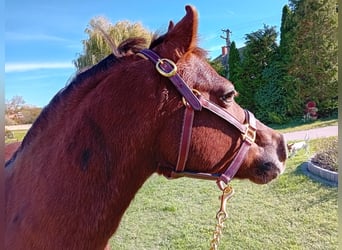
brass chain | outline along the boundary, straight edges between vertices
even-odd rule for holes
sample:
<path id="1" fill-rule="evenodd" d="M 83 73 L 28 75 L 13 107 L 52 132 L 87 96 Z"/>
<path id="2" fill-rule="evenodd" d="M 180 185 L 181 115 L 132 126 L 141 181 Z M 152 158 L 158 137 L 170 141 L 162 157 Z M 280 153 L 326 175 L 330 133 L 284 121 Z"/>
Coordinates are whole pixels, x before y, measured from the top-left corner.
<path id="1" fill-rule="evenodd" d="M 224 222 L 227 218 L 228 217 L 228 213 L 226 211 L 226 205 L 228 200 L 233 196 L 234 192 L 232 186 L 228 185 L 223 190 L 223 192 L 220 198 L 221 200 L 221 204 L 220 209 L 217 213 L 216 216 L 217 222 L 216 227 L 213 233 L 213 238 L 211 242 L 210 250 L 217 250 L 222 234 L 223 234 Z"/>

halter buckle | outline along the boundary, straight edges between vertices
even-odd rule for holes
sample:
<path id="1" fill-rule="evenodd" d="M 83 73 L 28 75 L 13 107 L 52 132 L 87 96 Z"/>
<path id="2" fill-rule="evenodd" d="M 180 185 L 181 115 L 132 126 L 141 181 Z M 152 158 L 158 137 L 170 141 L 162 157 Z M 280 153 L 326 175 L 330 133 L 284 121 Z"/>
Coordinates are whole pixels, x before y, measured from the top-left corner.
<path id="1" fill-rule="evenodd" d="M 176 64 L 172 61 L 168 59 L 165 58 L 161 58 L 160 60 L 159 58 L 156 64 L 156 69 L 159 73 L 165 77 L 171 77 L 177 74 L 177 68 Z M 172 67 L 173 68 L 167 71 L 166 68 L 161 66 L 165 64 Z"/>

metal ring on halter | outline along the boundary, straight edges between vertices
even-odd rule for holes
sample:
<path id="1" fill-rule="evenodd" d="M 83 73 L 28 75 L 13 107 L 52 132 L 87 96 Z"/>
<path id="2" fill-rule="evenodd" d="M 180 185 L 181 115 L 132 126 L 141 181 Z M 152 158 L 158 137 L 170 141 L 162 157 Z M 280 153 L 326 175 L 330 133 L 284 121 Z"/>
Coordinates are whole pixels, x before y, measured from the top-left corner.
<path id="1" fill-rule="evenodd" d="M 216 183 L 217 183 L 218 188 L 222 191 L 224 191 L 227 186 L 227 184 L 225 184 L 222 180 L 218 179 Z"/>
<path id="2" fill-rule="evenodd" d="M 183 104 L 187 107 L 191 107 L 191 106 L 187 101 L 183 95 L 182 100 Z M 192 91 L 197 97 L 201 96 L 201 92 L 195 89 L 192 89 Z"/>
<path id="3" fill-rule="evenodd" d="M 169 78 L 177 74 L 177 68 L 176 64 L 172 61 L 168 59 L 164 58 L 160 59 L 158 59 L 158 62 L 156 64 L 156 70 L 162 75 Z M 164 63 L 168 63 L 172 68 L 171 70 L 167 72 L 167 71 L 160 66 L 164 64 Z"/>

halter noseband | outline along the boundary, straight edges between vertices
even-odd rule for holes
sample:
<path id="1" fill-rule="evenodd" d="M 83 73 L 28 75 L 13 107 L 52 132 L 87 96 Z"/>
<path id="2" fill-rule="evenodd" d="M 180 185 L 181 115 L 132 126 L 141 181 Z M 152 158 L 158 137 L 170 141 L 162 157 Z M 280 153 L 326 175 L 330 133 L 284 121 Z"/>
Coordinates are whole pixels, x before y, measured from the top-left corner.
<path id="1" fill-rule="evenodd" d="M 168 59 L 161 59 L 154 51 L 147 49 L 139 51 L 138 55 L 153 62 L 156 66 L 156 70 L 162 75 L 169 78 L 183 98 L 183 102 L 185 105 L 185 109 L 182 132 L 177 163 L 175 170 L 171 171 L 169 178 L 189 177 L 210 180 L 216 180 L 219 187 L 222 191 L 225 188 L 223 183 L 228 184 L 237 172 L 243 161 L 251 145 L 255 141 L 256 133 L 256 120 L 253 114 L 249 111 L 245 109 L 245 116 L 246 124 L 241 123 L 232 115 L 214 103 L 206 99 L 196 90 L 191 90 L 177 72 L 177 67 L 174 62 Z M 223 174 L 216 174 L 192 172 L 184 171 L 190 146 L 191 139 L 192 127 L 195 111 L 200 111 L 205 108 L 223 119 L 238 129 L 241 133 L 243 142 L 238 152 L 233 160 Z"/>

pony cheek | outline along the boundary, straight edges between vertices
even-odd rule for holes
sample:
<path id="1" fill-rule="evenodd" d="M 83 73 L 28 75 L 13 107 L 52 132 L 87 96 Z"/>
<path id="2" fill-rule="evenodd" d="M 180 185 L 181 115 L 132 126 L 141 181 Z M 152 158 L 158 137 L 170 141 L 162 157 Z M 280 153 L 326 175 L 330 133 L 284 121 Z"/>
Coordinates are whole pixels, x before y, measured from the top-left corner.
<path id="1" fill-rule="evenodd" d="M 220 172 L 222 167 L 224 166 L 226 162 L 231 160 L 232 155 L 234 155 L 234 144 L 231 137 L 229 137 L 224 133 L 215 129 L 210 128 L 206 127 L 207 128 L 194 128 L 193 133 L 192 140 L 189 153 L 189 156 L 186 168 L 188 170 L 202 172 L 215 173 Z"/>
<path id="2" fill-rule="evenodd" d="M 253 174 L 250 173 L 256 173 L 258 170 L 258 166 L 261 164 L 262 160 L 262 153 L 259 147 L 254 144 L 250 148 L 247 154 L 238 171 L 235 176 L 236 178 L 245 179 L 250 179 L 250 178 Z"/>
<path id="3" fill-rule="evenodd" d="M 236 137 L 234 140 L 223 131 L 205 126 L 194 126 L 192 129 L 191 142 L 185 167 L 185 171 L 216 173 L 224 171 L 224 169 L 220 169 L 225 166 L 225 162 L 230 161 L 238 147 L 236 142 L 239 141 Z M 175 131 L 169 130 L 164 130 L 159 137 L 160 140 L 157 147 L 159 152 L 159 157 L 158 161 L 162 166 L 175 169 L 178 157 L 181 135 L 176 136 Z"/>

